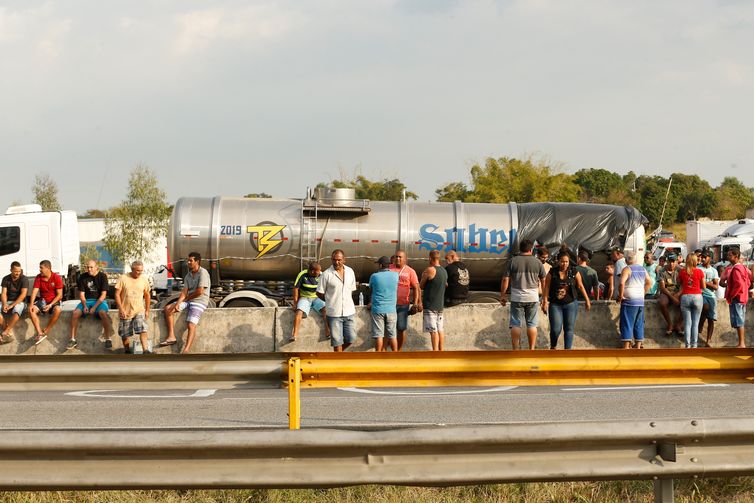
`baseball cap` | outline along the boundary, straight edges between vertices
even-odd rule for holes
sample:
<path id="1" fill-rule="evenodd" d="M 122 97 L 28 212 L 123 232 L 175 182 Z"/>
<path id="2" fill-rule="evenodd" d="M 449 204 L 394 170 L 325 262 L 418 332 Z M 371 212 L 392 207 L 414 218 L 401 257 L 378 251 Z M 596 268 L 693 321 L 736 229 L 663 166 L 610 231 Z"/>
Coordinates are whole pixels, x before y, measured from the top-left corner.
<path id="1" fill-rule="evenodd" d="M 389 257 L 385 256 L 382 256 L 375 262 L 381 266 L 386 266 L 390 265 L 391 262 Z"/>
<path id="2" fill-rule="evenodd" d="M 677 255 L 672 253 L 667 255 L 667 260 L 670 261 L 676 261 L 677 259 Z"/>

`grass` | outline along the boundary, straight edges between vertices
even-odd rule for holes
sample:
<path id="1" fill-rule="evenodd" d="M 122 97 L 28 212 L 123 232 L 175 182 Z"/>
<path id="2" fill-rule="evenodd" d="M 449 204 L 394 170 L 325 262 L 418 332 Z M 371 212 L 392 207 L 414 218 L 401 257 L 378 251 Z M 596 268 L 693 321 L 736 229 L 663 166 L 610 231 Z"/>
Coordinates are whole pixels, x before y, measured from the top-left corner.
<path id="1" fill-rule="evenodd" d="M 542 503 L 576 503 L 653 502 L 652 482 L 646 481 L 619 481 L 615 482 L 577 482 L 489 485 L 441 488 L 386 486 L 366 486 L 330 489 L 226 490 L 200 491 L 110 491 L 88 492 L 0 492 L 0 503 L 194 503 L 415 503 L 496 503 L 519 502 Z M 675 502 L 710 503 L 724 501 L 728 503 L 741 503 L 754 501 L 754 478 L 742 477 L 725 479 L 676 480 Z"/>

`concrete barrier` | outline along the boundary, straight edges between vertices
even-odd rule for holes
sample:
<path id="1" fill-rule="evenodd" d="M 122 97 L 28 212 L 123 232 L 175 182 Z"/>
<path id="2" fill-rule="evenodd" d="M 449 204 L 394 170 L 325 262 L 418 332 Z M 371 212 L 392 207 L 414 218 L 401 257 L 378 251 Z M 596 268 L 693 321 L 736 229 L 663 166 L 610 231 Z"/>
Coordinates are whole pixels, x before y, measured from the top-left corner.
<path id="1" fill-rule="evenodd" d="M 288 342 L 292 328 L 294 311 L 289 308 L 239 308 L 207 309 L 198 326 L 193 352 L 219 353 L 226 352 L 292 352 L 331 351 L 329 341 L 325 336 L 321 317 L 314 313 L 302 321 L 298 341 Z M 510 349 L 509 308 L 494 304 L 467 304 L 445 309 L 446 350 L 491 350 Z M 587 312 L 581 306 L 576 324 L 574 348 L 614 348 L 620 346 L 618 329 L 619 307 L 615 302 L 593 302 L 591 311 Z M 33 344 L 34 328 L 26 316 L 14 328 L 15 339 L 12 343 L 0 346 L 0 354 L 66 354 L 66 344 L 69 338 L 71 313 L 65 311 L 47 339 L 37 346 Z M 79 326 L 78 348 L 67 353 L 101 354 L 111 352 L 123 352 L 121 341 L 117 335 L 112 338 L 113 350 L 105 350 L 102 329 L 98 319 L 82 319 Z M 647 301 L 645 312 L 645 347 L 682 347 L 682 338 L 665 335 L 665 324 L 655 301 Z M 730 325 L 727 304 L 722 300 L 718 305 L 718 315 L 713 338 L 713 347 L 736 346 L 738 338 Z M 422 315 L 409 316 L 408 339 L 403 350 L 430 350 L 429 335 L 422 333 Z M 162 312 L 151 312 L 148 322 L 150 339 L 157 353 L 179 352 L 181 344 L 159 349 L 156 345 L 167 336 Z M 360 306 L 357 310 L 356 327 L 358 338 L 351 351 L 367 351 L 374 347 L 369 332 L 369 310 Z M 549 319 L 540 312 L 539 318 L 537 348 L 549 349 Z M 754 345 L 754 306 L 750 303 L 746 322 L 748 346 Z M 185 337 L 185 312 L 177 317 L 176 333 L 181 343 Z M 117 331 L 117 314 L 110 312 L 114 327 Z M 562 335 L 558 346 L 563 347 Z M 43 327 L 47 320 L 43 317 Z"/>

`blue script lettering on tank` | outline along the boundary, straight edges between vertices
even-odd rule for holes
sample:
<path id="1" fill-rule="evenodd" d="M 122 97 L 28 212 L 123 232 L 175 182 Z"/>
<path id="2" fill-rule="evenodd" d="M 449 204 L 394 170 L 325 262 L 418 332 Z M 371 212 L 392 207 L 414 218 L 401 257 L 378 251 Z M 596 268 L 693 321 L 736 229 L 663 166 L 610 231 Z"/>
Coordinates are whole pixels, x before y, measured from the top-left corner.
<path id="1" fill-rule="evenodd" d="M 439 225 L 428 223 L 421 226 L 419 230 L 419 236 L 420 240 L 419 249 L 448 251 L 452 249 L 466 253 L 486 253 L 501 254 L 508 249 L 509 244 L 516 236 L 515 228 L 510 230 L 510 237 L 503 229 L 489 229 L 485 227 L 479 227 L 475 224 L 471 224 L 466 228 L 449 228 L 440 230 Z"/>

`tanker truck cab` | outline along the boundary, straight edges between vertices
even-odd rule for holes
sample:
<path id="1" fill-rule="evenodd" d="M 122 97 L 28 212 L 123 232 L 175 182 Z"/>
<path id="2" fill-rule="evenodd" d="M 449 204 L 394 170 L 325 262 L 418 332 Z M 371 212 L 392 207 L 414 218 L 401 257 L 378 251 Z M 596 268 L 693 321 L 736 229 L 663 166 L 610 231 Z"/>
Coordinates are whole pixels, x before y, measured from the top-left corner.
<path id="1" fill-rule="evenodd" d="M 64 278 L 67 294 L 73 293 L 78 270 L 80 248 L 77 218 L 74 211 L 43 212 L 40 205 L 10 206 L 4 215 L 0 215 L 0 276 L 9 273 L 11 263 L 15 261 L 20 263 L 24 273 L 31 282 L 38 272 L 39 263 L 43 260 L 49 260 L 52 265 L 52 271 Z"/>

